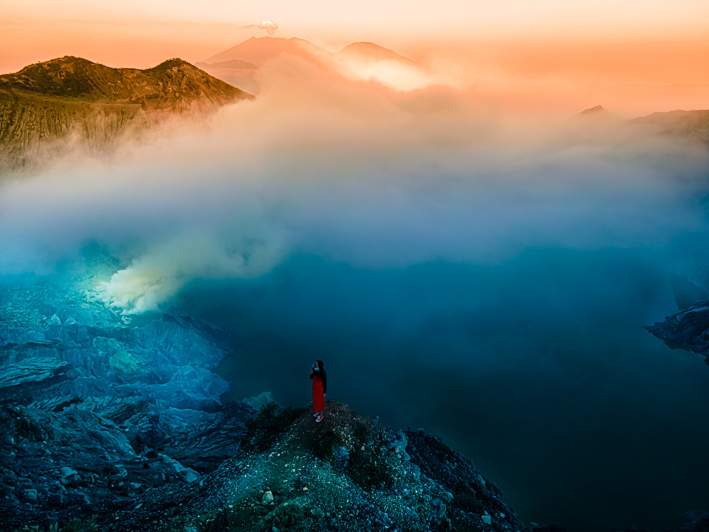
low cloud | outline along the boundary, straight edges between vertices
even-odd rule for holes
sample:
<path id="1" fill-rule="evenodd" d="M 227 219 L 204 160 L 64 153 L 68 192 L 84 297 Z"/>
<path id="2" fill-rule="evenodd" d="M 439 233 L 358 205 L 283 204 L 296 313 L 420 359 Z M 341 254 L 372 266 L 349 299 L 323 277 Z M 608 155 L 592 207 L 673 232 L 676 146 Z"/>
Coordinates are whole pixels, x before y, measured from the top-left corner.
<path id="1" fill-rule="evenodd" d="M 437 88 L 399 94 L 374 85 L 332 80 L 308 65 L 296 63 L 287 68 L 277 62 L 263 74 L 269 88 L 254 102 L 238 103 L 203 121 L 165 125 L 140 143 L 128 142 L 106 160 L 75 152 L 51 168 L 25 179 L 4 184 L 0 190 L 0 266 L 4 271 L 45 268 L 77 250 L 86 239 L 105 243 L 118 254 L 126 267 L 102 288 L 106 301 L 135 313 L 163 305 L 192 278 L 260 275 L 292 252 L 307 252 L 358 265 L 385 267 L 440 260 L 476 263 L 500 261 L 533 247 L 556 246 L 590 249 L 612 246 L 632 246 L 666 250 L 683 231 L 705 231 L 702 209 L 694 200 L 705 185 L 700 169 L 706 162 L 706 152 L 666 141 L 652 144 L 617 133 L 575 139 L 564 124 L 524 124 L 523 117 L 483 108 L 465 92 Z M 666 262 L 668 268 L 684 268 L 679 259 Z"/>

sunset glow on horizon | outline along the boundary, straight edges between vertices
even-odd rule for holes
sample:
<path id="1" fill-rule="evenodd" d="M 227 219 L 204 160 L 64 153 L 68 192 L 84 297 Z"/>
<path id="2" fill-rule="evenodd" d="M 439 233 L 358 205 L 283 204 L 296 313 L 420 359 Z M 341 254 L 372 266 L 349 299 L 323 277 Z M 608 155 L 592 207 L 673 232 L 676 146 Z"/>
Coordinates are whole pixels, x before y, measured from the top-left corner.
<path id="1" fill-rule="evenodd" d="M 545 94 L 543 106 L 552 101 L 569 108 L 600 103 L 629 114 L 655 110 L 709 107 L 709 72 L 706 68 L 709 46 L 709 0 L 684 0 L 681 6 L 658 0 L 632 1 L 619 5 L 609 1 L 566 2 L 551 0 L 531 3 L 518 0 L 497 3 L 448 0 L 418 4 L 414 10 L 404 0 L 382 3 L 369 0 L 351 6 L 316 0 L 296 4 L 276 1 L 235 3 L 218 0 L 203 3 L 129 0 L 120 4 L 101 4 L 80 0 L 63 1 L 60 11 L 50 0 L 29 0 L 20 4 L 3 1 L 0 33 L 10 46 L 0 47 L 0 73 L 13 72 L 28 64 L 71 54 L 112 66 L 151 67 L 170 57 L 180 57 L 196 64 L 251 37 L 299 37 L 332 52 L 354 41 L 372 41 L 442 70 L 434 80 L 456 78 L 458 87 L 475 87 L 509 95 L 522 90 L 529 99 L 535 91 Z M 417 73 L 357 64 L 355 70 L 374 76 L 401 80 L 398 88 L 417 89 L 428 83 Z"/>

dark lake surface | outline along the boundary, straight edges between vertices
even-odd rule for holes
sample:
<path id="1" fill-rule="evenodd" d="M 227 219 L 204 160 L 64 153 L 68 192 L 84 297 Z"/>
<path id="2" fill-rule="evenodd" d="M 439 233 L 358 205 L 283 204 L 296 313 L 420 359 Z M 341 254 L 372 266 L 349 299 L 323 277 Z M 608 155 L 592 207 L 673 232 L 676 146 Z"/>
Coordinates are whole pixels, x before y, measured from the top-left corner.
<path id="1" fill-rule="evenodd" d="M 305 405 L 309 400 L 308 369 L 314 358 L 324 358 L 329 374 L 329 399 L 346 402 L 362 412 L 399 427 L 420 427 L 437 434 L 466 455 L 497 485 L 525 520 L 564 525 L 576 530 L 601 530 L 616 527 L 675 528 L 686 510 L 709 509 L 709 369 L 701 357 L 670 349 L 642 328 L 677 310 L 664 256 L 637 246 L 593 249 L 531 248 L 499 261 L 479 264 L 432 260 L 406 266 L 372 267 L 355 265 L 310 253 L 293 253 L 270 273 L 250 280 L 193 282 L 179 299 L 178 308 L 212 323 L 227 332 L 230 352 L 220 369 L 236 398 L 268 391 L 282 404 Z"/>

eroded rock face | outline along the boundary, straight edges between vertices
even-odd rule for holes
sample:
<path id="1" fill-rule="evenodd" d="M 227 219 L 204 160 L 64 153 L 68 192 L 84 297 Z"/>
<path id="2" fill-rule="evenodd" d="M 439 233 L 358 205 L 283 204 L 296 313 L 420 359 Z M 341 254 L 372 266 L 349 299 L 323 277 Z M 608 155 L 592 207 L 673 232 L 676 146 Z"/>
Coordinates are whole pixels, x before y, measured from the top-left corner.
<path id="1" fill-rule="evenodd" d="M 0 508 L 6 524 L 15 528 L 29 522 L 63 522 L 72 517 L 131 504 L 135 495 L 148 488 L 171 482 L 192 483 L 237 451 L 246 420 L 254 411 L 246 405 L 224 405 L 219 398 L 228 385 L 213 372 L 224 354 L 208 329 L 185 318 L 158 314 L 128 320 L 116 310 L 107 308 L 92 295 L 95 284 L 116 266 L 106 257 L 73 266 L 63 273 L 47 276 L 25 275 L 2 279 L 0 290 Z"/>
<path id="2" fill-rule="evenodd" d="M 481 525 L 497 525 L 496 529 L 507 530 L 518 529 L 522 526 L 502 499 L 502 494 L 499 489 L 480 474 L 467 459 L 449 448 L 440 440 L 422 431 L 406 432 L 407 442 L 406 449 L 413 463 L 419 467 L 422 473 L 446 488 L 452 496 L 448 513 L 452 528 L 456 530 L 474 530 Z"/>
<path id="3" fill-rule="evenodd" d="M 683 349 L 704 356 L 709 365 L 709 300 L 692 305 L 681 311 L 668 317 L 663 321 L 647 327 L 651 333 L 665 342 L 671 348 Z"/>

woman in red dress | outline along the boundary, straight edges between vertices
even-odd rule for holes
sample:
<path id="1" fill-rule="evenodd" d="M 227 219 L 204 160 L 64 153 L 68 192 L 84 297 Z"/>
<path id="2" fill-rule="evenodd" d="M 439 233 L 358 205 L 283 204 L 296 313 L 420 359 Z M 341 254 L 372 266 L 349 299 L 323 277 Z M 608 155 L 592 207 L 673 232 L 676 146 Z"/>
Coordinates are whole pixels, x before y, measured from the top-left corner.
<path id="1" fill-rule="evenodd" d="M 310 372 L 310 376 L 312 387 L 312 412 L 316 422 L 321 422 L 324 416 L 325 398 L 327 391 L 327 377 L 323 360 L 316 360 Z"/>

